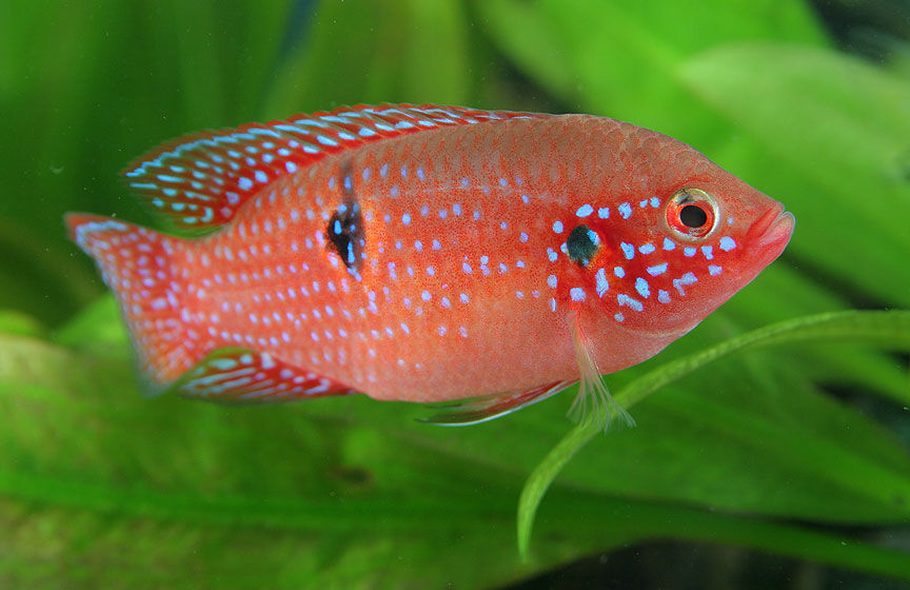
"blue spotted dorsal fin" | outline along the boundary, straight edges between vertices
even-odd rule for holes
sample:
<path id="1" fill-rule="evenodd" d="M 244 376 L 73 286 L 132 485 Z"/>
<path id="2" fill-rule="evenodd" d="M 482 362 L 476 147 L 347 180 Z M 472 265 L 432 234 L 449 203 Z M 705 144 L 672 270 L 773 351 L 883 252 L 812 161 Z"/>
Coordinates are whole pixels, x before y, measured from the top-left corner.
<path id="1" fill-rule="evenodd" d="M 355 393 L 348 387 L 331 379 L 284 362 L 271 354 L 244 348 L 221 348 L 210 353 L 175 382 L 170 389 L 180 395 L 222 402 L 256 403 L 300 400 L 332 395 L 341 395 Z"/>
<path id="2" fill-rule="evenodd" d="M 130 188 L 146 199 L 153 209 L 171 220 L 181 230 L 208 230 L 227 223 L 250 197 L 281 177 L 287 176 L 329 155 L 360 146 L 366 143 L 443 127 L 517 118 L 542 117 L 538 114 L 497 111 L 486 111 L 457 107 L 429 105 L 386 105 L 342 107 L 333 111 L 297 116 L 264 124 L 250 123 L 235 129 L 199 132 L 164 144 L 132 163 L 123 173 Z"/>
<path id="3" fill-rule="evenodd" d="M 512 392 L 479 397 L 443 405 L 440 412 L 420 421 L 447 426 L 463 426 L 486 422 L 513 412 L 548 398 L 570 386 L 573 383 L 565 380 L 520 392 Z"/>

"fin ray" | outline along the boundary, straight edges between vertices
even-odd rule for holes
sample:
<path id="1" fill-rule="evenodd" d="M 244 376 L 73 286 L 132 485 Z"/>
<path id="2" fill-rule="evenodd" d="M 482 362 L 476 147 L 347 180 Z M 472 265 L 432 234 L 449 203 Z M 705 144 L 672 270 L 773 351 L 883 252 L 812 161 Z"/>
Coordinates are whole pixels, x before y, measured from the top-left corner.
<path id="1" fill-rule="evenodd" d="M 481 423 L 503 416 L 548 398 L 570 386 L 573 382 L 561 381 L 524 391 L 490 395 L 459 401 L 441 406 L 441 411 L 419 421 L 446 426 L 463 426 Z"/>
<path id="2" fill-rule="evenodd" d="M 120 220 L 91 214 L 69 213 L 64 217 L 71 239 L 94 260 L 105 283 L 115 295 L 132 343 L 133 354 L 140 375 L 143 394 L 150 397 L 160 395 L 174 377 L 187 369 L 186 360 L 191 354 L 192 341 L 187 336 L 187 323 L 182 316 L 182 291 L 172 272 L 170 257 L 175 250 L 182 247 L 182 241 Z"/>
<path id="3" fill-rule="evenodd" d="M 213 350 L 191 369 L 175 381 L 170 389 L 183 396 L 230 403 L 255 403 L 289 401 L 327 396 L 355 393 L 352 389 L 336 381 L 313 372 L 306 371 L 283 361 L 268 353 L 245 348 L 235 347 Z"/>
<path id="4" fill-rule="evenodd" d="M 604 382 L 591 352 L 592 344 L 583 332 L 577 312 L 570 312 L 568 319 L 580 375 L 579 391 L 569 411 L 569 415 L 575 421 L 580 422 L 589 416 L 598 423 L 605 432 L 615 423 L 621 423 L 628 427 L 635 427 L 635 421 L 625 408 L 618 404 L 612 396 Z"/>

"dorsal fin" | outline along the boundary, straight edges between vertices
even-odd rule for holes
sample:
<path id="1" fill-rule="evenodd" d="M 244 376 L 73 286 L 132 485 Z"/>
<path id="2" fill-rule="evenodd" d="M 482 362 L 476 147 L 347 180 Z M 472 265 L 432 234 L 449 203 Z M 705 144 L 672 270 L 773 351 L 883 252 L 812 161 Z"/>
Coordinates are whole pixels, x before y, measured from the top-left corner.
<path id="1" fill-rule="evenodd" d="M 342 107 L 333 111 L 294 116 L 286 120 L 262 124 L 252 123 L 233 129 L 195 133 L 164 144 L 132 163 L 124 172 L 129 186 L 148 201 L 154 210 L 167 217 L 180 229 L 197 230 L 213 229 L 229 221 L 248 198 L 281 177 L 291 174 L 329 155 L 375 141 L 442 127 L 516 118 L 534 118 L 542 115 L 528 113 L 477 110 L 460 107 L 428 105 L 386 105 Z"/>

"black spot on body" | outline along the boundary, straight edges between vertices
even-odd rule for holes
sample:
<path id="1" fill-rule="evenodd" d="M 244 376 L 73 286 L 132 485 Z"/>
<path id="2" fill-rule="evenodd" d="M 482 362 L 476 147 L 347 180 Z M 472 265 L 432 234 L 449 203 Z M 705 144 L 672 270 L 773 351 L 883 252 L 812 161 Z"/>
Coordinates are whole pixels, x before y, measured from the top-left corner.
<path id="1" fill-rule="evenodd" d="M 343 199 L 329 220 L 326 230 L 326 236 L 330 249 L 337 254 L 351 273 L 359 273 L 362 264 L 365 241 L 365 235 L 361 210 L 353 190 L 353 177 L 350 161 L 344 161 L 340 167 L 340 182 L 343 192 Z"/>
<path id="2" fill-rule="evenodd" d="M 578 225 L 570 233 L 566 242 L 566 247 L 569 258 L 574 262 L 582 266 L 586 266 L 599 248 L 599 240 L 595 232 L 585 225 Z"/>
<path id="3" fill-rule="evenodd" d="M 332 250 L 338 254 L 348 269 L 359 270 L 364 243 L 362 217 L 358 203 L 348 204 L 342 203 L 329 220 L 326 235 Z"/>

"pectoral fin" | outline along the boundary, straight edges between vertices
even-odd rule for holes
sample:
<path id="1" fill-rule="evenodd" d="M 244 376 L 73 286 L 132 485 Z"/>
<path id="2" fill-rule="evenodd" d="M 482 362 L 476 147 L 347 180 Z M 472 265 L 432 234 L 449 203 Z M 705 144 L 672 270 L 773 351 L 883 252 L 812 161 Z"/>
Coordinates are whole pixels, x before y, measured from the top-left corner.
<path id="1" fill-rule="evenodd" d="M 579 392 L 569 411 L 570 418 L 578 422 L 589 416 L 600 423 L 602 430 L 609 430 L 614 423 L 619 423 L 631 427 L 635 427 L 635 422 L 631 415 L 615 401 L 602 379 L 600 370 L 598 369 L 592 353 L 593 345 L 584 333 L 577 313 L 571 312 L 568 318 L 580 374 L 580 381 Z"/>

